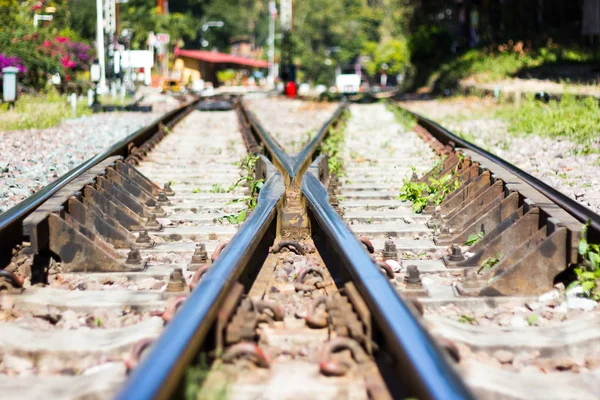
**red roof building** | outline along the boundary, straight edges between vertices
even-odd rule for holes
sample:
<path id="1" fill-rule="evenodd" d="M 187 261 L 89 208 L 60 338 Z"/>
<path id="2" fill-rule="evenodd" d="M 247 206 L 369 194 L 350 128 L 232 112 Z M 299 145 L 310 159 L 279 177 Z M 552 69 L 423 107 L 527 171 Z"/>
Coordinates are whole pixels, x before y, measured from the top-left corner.
<path id="1" fill-rule="evenodd" d="M 247 69 L 268 68 L 268 62 L 264 60 L 260 60 L 218 52 L 198 50 L 175 50 L 175 58 L 183 61 L 184 70 L 183 75 L 185 81 L 185 75 L 189 76 L 192 71 L 198 71 L 202 79 L 206 81 L 211 81 L 216 86 L 218 83 L 216 77 L 216 72 L 220 70 L 229 69 Z M 193 76 L 196 74 L 191 74 Z"/>

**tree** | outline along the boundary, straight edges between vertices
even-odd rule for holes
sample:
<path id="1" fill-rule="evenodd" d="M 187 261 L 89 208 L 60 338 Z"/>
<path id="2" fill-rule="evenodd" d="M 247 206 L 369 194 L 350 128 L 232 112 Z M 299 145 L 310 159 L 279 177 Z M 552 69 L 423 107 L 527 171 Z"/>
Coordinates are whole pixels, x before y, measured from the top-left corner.
<path id="1" fill-rule="evenodd" d="M 371 60 L 365 64 L 369 74 L 374 75 L 382 70 L 382 65 L 387 64 L 387 73 L 394 75 L 404 72 L 410 63 L 410 56 L 406 40 L 396 39 L 390 39 L 379 44 L 372 42 L 367 43 L 365 47 L 365 53 L 371 56 Z"/>

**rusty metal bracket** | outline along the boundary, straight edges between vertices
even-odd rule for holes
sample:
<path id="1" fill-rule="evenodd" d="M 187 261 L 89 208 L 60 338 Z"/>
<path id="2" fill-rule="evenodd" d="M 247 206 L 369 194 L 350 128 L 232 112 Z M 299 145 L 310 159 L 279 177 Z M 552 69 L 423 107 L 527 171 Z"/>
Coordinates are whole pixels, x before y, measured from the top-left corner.
<path id="1" fill-rule="evenodd" d="M 229 321 L 236 310 L 244 292 L 244 286 L 237 282 L 235 282 L 218 313 L 216 320 L 216 332 L 215 336 L 216 344 L 216 354 L 219 355 L 223 353 L 226 341 L 226 331 Z"/>
<path id="2" fill-rule="evenodd" d="M 24 220 L 24 231 L 29 235 L 31 244 L 30 251 L 37 255 L 46 248 L 59 257 L 64 271 L 92 271 L 96 272 L 111 271 L 137 271 L 145 268 L 145 262 L 140 258 L 139 248 L 153 247 L 154 243 L 147 235 L 148 227 L 142 226 L 146 221 L 144 213 L 149 214 L 148 220 L 154 220 L 154 225 L 148 228 L 161 229 L 160 225 L 155 222 L 156 214 L 149 212 L 150 208 L 143 203 L 153 204 L 155 209 L 160 208 L 158 200 L 166 195 L 160 190 L 157 200 L 143 188 L 117 171 L 117 163 L 125 167 L 121 157 L 111 157 L 100 163 L 63 188 Z M 131 249 L 126 257 L 116 249 Z M 144 232 L 143 240 L 137 240 L 136 232 Z M 136 170 L 129 165 L 125 169 L 134 175 Z M 134 190 L 135 194 L 128 192 L 127 188 Z M 104 176 L 111 176 L 112 183 Z M 137 176 L 137 180 L 143 179 Z"/>

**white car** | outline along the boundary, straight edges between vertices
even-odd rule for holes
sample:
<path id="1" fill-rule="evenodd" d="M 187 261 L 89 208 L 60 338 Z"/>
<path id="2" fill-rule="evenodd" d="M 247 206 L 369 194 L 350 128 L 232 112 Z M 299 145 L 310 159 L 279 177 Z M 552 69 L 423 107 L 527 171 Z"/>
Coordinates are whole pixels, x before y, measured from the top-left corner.
<path id="1" fill-rule="evenodd" d="M 361 81 L 361 76 L 357 74 L 341 74 L 336 77 L 336 86 L 339 93 L 355 94 L 359 92 Z"/>

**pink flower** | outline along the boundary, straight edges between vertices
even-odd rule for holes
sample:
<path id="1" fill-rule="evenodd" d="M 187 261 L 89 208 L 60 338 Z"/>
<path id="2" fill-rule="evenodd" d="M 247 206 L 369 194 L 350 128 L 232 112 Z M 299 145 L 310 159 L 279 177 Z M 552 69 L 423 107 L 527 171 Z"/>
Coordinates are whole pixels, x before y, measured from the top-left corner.
<path id="1" fill-rule="evenodd" d="M 45 40 L 43 42 L 43 46 L 45 49 L 49 49 L 51 47 L 52 43 L 51 41 Z"/>
<path id="2" fill-rule="evenodd" d="M 66 37 L 56 36 L 55 38 L 56 42 L 61 43 L 65 43 L 69 41 L 70 40 Z"/>
<path id="3" fill-rule="evenodd" d="M 34 11 L 40 10 L 42 7 L 43 6 L 41 2 L 39 2 L 37 3 L 31 7 L 31 10 Z"/>
<path id="4" fill-rule="evenodd" d="M 67 74 L 65 77 L 65 79 L 66 81 L 70 81 L 71 79 L 71 75 Z"/>
<path id="5" fill-rule="evenodd" d="M 60 59 L 62 67 L 65 68 L 69 68 L 69 65 L 71 61 L 68 56 L 65 56 Z"/>
<path id="6" fill-rule="evenodd" d="M 12 39 L 12 43 L 15 44 L 19 41 L 18 40 L 16 37 Z"/>

